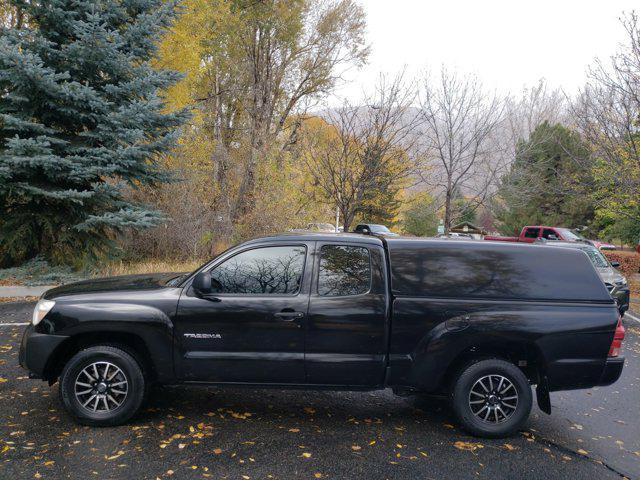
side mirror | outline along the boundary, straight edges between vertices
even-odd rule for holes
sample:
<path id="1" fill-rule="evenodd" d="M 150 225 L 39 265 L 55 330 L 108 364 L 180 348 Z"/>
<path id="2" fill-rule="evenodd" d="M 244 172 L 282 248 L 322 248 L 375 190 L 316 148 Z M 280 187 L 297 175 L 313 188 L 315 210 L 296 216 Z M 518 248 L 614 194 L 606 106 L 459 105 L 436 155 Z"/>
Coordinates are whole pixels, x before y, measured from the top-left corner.
<path id="1" fill-rule="evenodd" d="M 199 271 L 196 275 L 192 283 L 192 286 L 196 294 L 203 295 L 209 294 L 212 291 L 211 274 L 208 272 Z"/>
<path id="2" fill-rule="evenodd" d="M 616 268 L 620 267 L 620 263 L 616 261 L 611 261 L 613 262 L 610 262 L 612 267 Z"/>

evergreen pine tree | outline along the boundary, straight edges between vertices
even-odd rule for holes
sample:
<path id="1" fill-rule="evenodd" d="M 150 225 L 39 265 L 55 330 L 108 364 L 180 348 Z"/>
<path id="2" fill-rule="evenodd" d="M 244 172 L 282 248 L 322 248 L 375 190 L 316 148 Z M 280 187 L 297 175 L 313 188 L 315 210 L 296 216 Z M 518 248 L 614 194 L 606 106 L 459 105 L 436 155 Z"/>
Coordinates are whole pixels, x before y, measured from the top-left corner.
<path id="1" fill-rule="evenodd" d="M 509 171 L 501 180 L 501 186 L 498 193 L 502 204 L 496 211 L 502 233 L 510 235 L 518 234 L 524 225 L 546 225 L 572 227 L 589 225 L 594 217 L 594 203 L 587 189 L 592 183 L 589 170 L 582 167 L 590 153 L 588 146 L 578 133 L 560 124 L 553 125 L 545 121 L 537 126 L 528 140 L 518 142 L 514 160 Z"/>
<path id="2" fill-rule="evenodd" d="M 165 181 L 169 178 L 158 159 L 175 144 L 179 127 L 186 117 L 185 112 L 166 113 L 159 92 L 178 80 L 178 73 L 152 68 L 158 38 L 170 24 L 176 13 L 176 4 L 170 0 L 8 0 L 20 13 L 21 23 L 14 28 L 0 29 L 0 264 L 17 264 L 37 254 L 58 263 L 86 262 L 109 250 L 115 234 L 127 228 L 142 228 L 154 225 L 161 217 L 160 213 L 126 199 L 126 189 Z"/>

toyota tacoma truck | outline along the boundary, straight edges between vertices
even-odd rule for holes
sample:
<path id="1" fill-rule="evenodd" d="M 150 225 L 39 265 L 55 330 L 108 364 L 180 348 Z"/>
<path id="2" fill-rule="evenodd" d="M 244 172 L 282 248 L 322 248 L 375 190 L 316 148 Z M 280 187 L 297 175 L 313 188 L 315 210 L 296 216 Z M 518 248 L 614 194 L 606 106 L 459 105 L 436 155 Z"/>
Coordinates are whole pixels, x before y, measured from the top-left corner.
<path id="1" fill-rule="evenodd" d="M 620 353 L 624 331 L 615 303 L 585 253 L 579 250 L 503 243 L 375 236 L 352 234 L 304 234 L 274 236 L 253 240 L 230 249 L 192 273 L 127 276 L 84 281 L 48 290 L 38 302 L 21 344 L 20 362 L 33 377 L 59 384 L 60 401 L 79 423 L 105 427 L 125 423 L 141 408 L 149 384 L 217 384 L 341 390 L 371 390 L 389 388 L 399 394 L 447 395 L 459 424 L 477 436 L 497 437 L 511 434 L 523 425 L 532 409 L 534 385 L 539 407 L 550 414 L 550 392 L 608 385 L 618 380 L 625 362 Z"/>

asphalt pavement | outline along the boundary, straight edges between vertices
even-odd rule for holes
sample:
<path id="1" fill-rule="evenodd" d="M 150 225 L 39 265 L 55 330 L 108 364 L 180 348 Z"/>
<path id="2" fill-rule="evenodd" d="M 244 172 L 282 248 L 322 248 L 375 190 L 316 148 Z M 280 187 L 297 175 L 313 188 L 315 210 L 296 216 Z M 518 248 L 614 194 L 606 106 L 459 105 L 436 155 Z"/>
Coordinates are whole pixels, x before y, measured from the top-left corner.
<path id="1" fill-rule="evenodd" d="M 526 428 L 511 438 L 498 440 L 476 439 L 458 429 L 445 404 L 428 399 L 395 397 L 390 391 L 356 393 L 267 390 L 234 388 L 170 387 L 152 389 L 145 409 L 128 425 L 115 428 L 81 427 L 72 422 L 59 404 L 57 384 L 52 387 L 38 380 L 30 380 L 16 363 L 23 326 L 29 320 L 33 303 L 0 303 L 0 479 L 60 478 L 83 479 L 192 479 L 213 478 L 248 480 L 253 479 L 455 479 L 480 478 L 503 479 L 601 479 L 640 478 L 640 323 L 628 318 L 625 345 L 626 366 L 621 379 L 611 387 L 552 394 L 553 415 L 547 416 L 535 407 Z"/>

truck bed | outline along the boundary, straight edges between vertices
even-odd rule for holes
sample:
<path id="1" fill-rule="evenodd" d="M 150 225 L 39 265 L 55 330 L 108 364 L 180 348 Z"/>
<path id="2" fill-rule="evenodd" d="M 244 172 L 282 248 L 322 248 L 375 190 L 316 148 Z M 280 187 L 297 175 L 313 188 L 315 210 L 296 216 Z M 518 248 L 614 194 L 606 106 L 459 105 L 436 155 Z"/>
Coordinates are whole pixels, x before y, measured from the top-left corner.
<path id="1" fill-rule="evenodd" d="M 520 238 L 519 237 L 507 236 L 485 236 L 483 240 L 492 241 L 515 242 L 520 242 Z"/>

